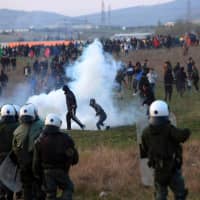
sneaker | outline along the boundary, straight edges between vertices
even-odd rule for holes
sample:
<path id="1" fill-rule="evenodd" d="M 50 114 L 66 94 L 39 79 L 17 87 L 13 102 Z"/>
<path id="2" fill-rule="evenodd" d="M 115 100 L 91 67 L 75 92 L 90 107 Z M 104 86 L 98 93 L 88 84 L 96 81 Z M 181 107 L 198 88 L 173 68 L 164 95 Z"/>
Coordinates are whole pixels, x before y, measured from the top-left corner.
<path id="1" fill-rule="evenodd" d="M 110 126 L 106 126 L 105 130 L 109 130 L 110 128 Z"/>

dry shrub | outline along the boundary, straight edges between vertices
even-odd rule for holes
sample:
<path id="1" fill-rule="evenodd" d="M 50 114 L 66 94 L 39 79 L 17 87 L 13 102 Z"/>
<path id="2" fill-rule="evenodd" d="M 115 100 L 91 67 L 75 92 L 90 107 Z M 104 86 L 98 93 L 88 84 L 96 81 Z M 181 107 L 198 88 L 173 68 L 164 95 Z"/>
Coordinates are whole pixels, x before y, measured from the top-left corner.
<path id="1" fill-rule="evenodd" d="M 184 146 L 184 160 L 183 169 L 186 180 L 187 185 L 189 188 L 191 192 L 200 193 L 200 155 L 200 150 L 199 145 L 200 147 L 200 142 L 198 141 L 193 141 L 195 140 L 191 141 Z"/>
<path id="2" fill-rule="evenodd" d="M 80 162 L 71 172 L 73 180 L 74 180 L 77 188 L 82 188 L 94 191 L 103 191 L 101 190 L 108 191 L 117 192 L 126 190 L 129 188 L 134 187 L 133 184 L 139 184 L 138 154 L 134 147 L 127 150 L 123 150 L 113 149 L 106 147 L 99 147 L 92 151 L 83 152 L 81 155 Z"/>
<path id="3" fill-rule="evenodd" d="M 77 189 L 86 192 L 96 192 L 107 191 L 113 193 L 129 193 L 137 195 L 136 199 L 140 199 L 146 192 L 146 195 L 153 195 L 152 190 L 147 190 L 141 186 L 140 181 L 139 167 L 138 156 L 138 151 L 136 147 L 132 147 L 128 149 L 123 150 L 100 146 L 93 150 L 81 152 L 80 163 L 72 169 L 71 174 L 72 178 L 75 183 Z M 184 160 L 183 169 L 186 182 L 190 192 L 194 194 L 200 193 L 200 183 L 199 185 L 200 177 L 200 147 L 199 149 L 200 141 L 189 141 L 184 147 Z M 140 196 L 137 194 L 140 193 Z"/>

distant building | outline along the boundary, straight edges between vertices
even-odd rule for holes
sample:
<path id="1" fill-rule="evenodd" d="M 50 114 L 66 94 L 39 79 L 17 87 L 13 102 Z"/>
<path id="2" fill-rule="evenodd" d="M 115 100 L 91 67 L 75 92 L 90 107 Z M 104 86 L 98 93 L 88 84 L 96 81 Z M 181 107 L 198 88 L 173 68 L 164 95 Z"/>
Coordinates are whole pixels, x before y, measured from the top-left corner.
<path id="1" fill-rule="evenodd" d="M 0 29 L 0 33 L 9 33 L 16 32 L 17 33 L 28 32 L 31 30 L 27 28 L 17 28 L 15 29 Z"/>
<path id="2" fill-rule="evenodd" d="M 72 27 L 70 28 L 75 29 L 88 30 L 95 28 L 92 26 L 94 25 L 88 24 L 74 24 L 70 26 Z"/>
<path id="3" fill-rule="evenodd" d="M 166 27 L 174 27 L 175 26 L 175 22 L 168 22 L 163 25 Z"/>
<path id="4" fill-rule="evenodd" d="M 150 37 L 154 34 L 152 33 L 122 33 L 118 34 L 114 34 L 111 38 L 112 39 L 127 39 L 132 38 L 143 39 L 147 39 L 145 38 Z"/>

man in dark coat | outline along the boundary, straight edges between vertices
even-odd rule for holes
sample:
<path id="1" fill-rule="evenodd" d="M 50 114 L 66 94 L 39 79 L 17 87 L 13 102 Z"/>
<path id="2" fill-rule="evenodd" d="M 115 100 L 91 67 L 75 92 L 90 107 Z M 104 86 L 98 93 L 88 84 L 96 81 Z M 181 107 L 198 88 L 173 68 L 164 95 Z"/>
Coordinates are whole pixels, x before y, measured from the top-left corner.
<path id="1" fill-rule="evenodd" d="M 76 116 L 77 103 L 76 100 L 74 93 L 71 91 L 67 85 L 64 85 L 63 88 L 63 90 L 65 94 L 66 98 L 66 102 L 68 111 L 66 117 L 67 125 L 67 129 L 70 130 L 71 130 L 71 119 L 75 121 L 81 128 L 82 129 L 86 128 L 85 127 Z"/>

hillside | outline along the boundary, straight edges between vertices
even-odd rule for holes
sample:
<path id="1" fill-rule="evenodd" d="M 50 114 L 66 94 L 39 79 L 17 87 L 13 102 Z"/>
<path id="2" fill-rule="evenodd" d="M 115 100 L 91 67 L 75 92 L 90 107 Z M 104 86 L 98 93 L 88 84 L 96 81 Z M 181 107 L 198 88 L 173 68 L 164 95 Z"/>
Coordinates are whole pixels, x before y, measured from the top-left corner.
<path id="1" fill-rule="evenodd" d="M 111 24 L 117 26 L 115 25 L 126 26 L 137 26 L 156 25 L 159 21 L 163 23 L 171 21 L 175 21 L 180 19 L 185 20 L 187 11 L 187 0 L 175 0 L 175 1 L 167 3 L 156 5 L 125 8 L 126 9 L 113 10 L 111 14 Z M 47 12 L 37 11 L 29 12 L 12 10 L 4 9 L 0 9 L 0 29 L 23 28 L 35 27 L 40 28 L 47 27 L 57 27 L 73 23 L 80 23 L 85 22 L 85 18 L 90 23 L 97 25 L 101 24 L 101 13 L 87 15 L 76 17 L 69 17 L 55 13 L 51 12 Z M 191 13 L 193 20 L 197 21 L 200 20 L 200 11 L 199 13 L 200 5 L 200 1 L 195 0 L 191 0 L 191 7 L 192 13 Z"/>
<path id="2" fill-rule="evenodd" d="M 40 28 L 48 26 L 54 26 L 65 23 L 68 23 L 68 21 L 72 21 L 73 20 L 69 17 L 68 17 L 58 14 L 50 12 L 35 11 L 31 12 L 19 11 L 13 10 L 1 9 L 0 12 L 0 27 L 1 29 L 18 28 L 24 28 L 35 27 Z"/>
<path id="3" fill-rule="evenodd" d="M 185 20 L 187 11 L 187 0 L 175 0 L 175 1 L 163 4 L 148 6 L 133 7 L 117 10 L 113 10 L 111 14 L 111 25 L 136 26 L 157 25 L 159 20 L 163 23 L 171 21 L 175 21 L 180 19 Z M 200 14 L 199 10 L 200 8 L 200 1 L 195 0 L 191 0 L 191 5 L 192 15 L 193 19 L 200 19 Z M 87 19 L 90 23 L 99 24 L 100 24 L 101 20 L 101 13 L 96 13 L 98 14 L 94 14 L 85 16 L 81 16 L 76 19 L 83 19 L 87 18 Z"/>

